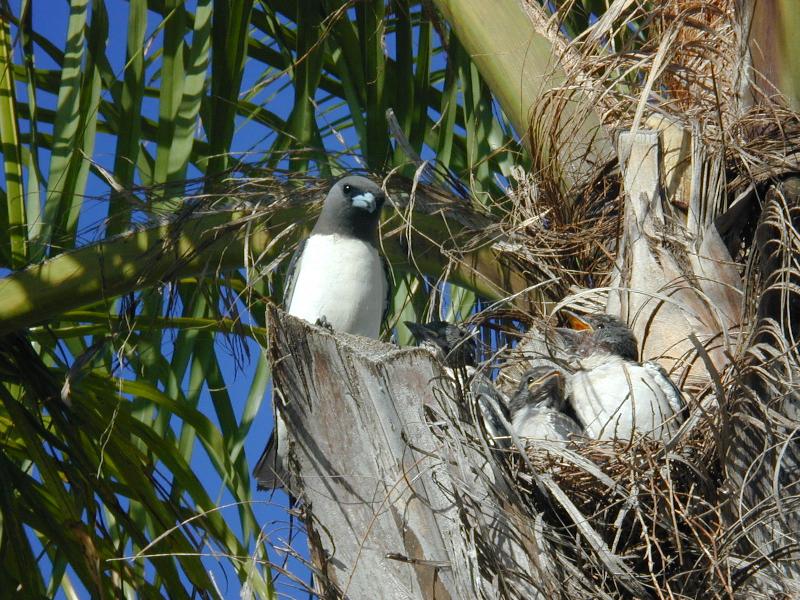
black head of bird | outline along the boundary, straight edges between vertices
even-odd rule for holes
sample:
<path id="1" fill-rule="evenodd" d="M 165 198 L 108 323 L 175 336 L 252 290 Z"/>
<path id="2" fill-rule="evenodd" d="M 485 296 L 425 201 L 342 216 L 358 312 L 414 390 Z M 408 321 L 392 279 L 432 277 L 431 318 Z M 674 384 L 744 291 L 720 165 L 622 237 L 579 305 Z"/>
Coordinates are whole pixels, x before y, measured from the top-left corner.
<path id="1" fill-rule="evenodd" d="M 520 380 L 518 388 L 511 400 L 510 409 L 512 415 L 527 406 L 534 406 L 562 411 L 566 406 L 566 401 L 564 391 L 564 376 L 560 370 L 551 365 L 543 365 L 532 368 L 524 373 Z"/>
<path id="2" fill-rule="evenodd" d="M 607 314 L 584 315 L 580 316 L 568 311 L 562 311 L 566 318 L 570 329 L 558 328 L 559 332 L 573 351 L 580 356 L 588 356 L 599 351 L 603 351 L 635 362 L 638 361 L 638 346 L 636 338 L 629 326 L 618 318 Z"/>
<path id="3" fill-rule="evenodd" d="M 420 346 L 428 348 L 447 366 L 453 368 L 475 366 L 476 362 L 476 350 L 475 341 L 466 330 L 454 324 L 443 321 L 438 320 L 423 324 L 406 321 L 405 323 Z"/>
<path id="4" fill-rule="evenodd" d="M 321 234 L 341 234 L 372 241 L 377 237 L 377 227 L 386 197 L 382 189 L 374 182 L 366 177 L 352 175 L 343 178 L 336 182 L 327 195 L 323 205 L 322 211 L 312 233 Z"/>

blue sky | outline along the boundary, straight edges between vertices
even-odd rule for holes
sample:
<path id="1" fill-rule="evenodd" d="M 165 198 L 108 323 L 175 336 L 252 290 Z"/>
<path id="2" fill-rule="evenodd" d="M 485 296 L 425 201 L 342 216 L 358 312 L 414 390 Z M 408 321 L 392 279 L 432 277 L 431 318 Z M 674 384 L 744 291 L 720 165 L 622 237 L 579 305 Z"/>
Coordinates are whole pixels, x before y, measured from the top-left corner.
<path id="1" fill-rule="evenodd" d="M 263 350 L 252 340 L 236 340 L 246 345 L 250 359 L 242 364 L 231 355 L 231 342 L 218 335 L 216 347 L 227 389 L 239 418 L 251 386 L 257 358 Z M 106 182 L 91 174 L 80 222 L 82 244 L 102 238 L 109 191 Z M 57 47 L 63 47 L 67 33 L 70 3 L 66 0 L 48 0 L 44 3 L 32 2 L 34 30 L 43 35 Z M 122 78 L 125 62 L 128 12 L 129 4 L 123 0 L 104 0 L 109 16 L 109 34 L 106 51 L 118 80 Z M 255 512 L 264 528 L 264 533 L 278 545 L 288 536 L 285 494 L 278 492 L 273 495 L 254 491 Z M 239 118 L 233 142 L 233 153 L 245 162 L 257 162 L 269 144 L 269 130 L 258 124 Z M 250 435 L 245 439 L 244 449 L 250 464 L 255 464 L 263 449 L 272 426 L 272 413 L 268 388 Z M 293 105 L 293 89 L 287 76 L 267 86 L 251 101 L 261 103 L 282 118 L 288 117 Z M 227 506 L 232 500 L 199 443 L 193 455 L 192 466 L 212 498 L 216 498 L 219 506 Z M 228 598 L 238 598 L 240 590 L 239 583 L 226 560 L 209 557 L 206 562 L 224 596 Z M 100 133 L 96 138 L 92 160 L 112 172 L 116 148 L 116 137 Z M 346 152 L 357 143 L 353 130 L 344 130 L 325 139 L 328 149 L 334 152 Z M 334 123 L 347 111 L 346 107 L 332 105 L 320 94 L 321 109 L 317 116 L 321 123 Z M 252 61 L 246 68 L 242 89 L 249 89 L 266 76 L 261 65 Z M 307 597 L 291 581 L 281 576 L 276 587 L 283 597 Z M 151 12 L 148 34 L 156 32 L 151 45 L 146 51 L 151 55 L 158 50 L 160 17 Z M 216 413 L 208 390 L 203 390 L 200 400 L 200 409 L 214 421 Z M 143 108 L 144 115 L 157 120 L 159 107 L 157 98 L 145 98 Z M 58 98 L 53 94 L 41 93 L 36 97 L 40 107 L 54 109 Z M 285 567 L 307 582 L 309 573 L 298 560 L 293 560 Z M 36 68 L 54 69 L 58 66 L 40 50 L 36 57 Z M 229 523 L 239 523 L 236 506 L 222 509 Z M 307 553 L 303 536 L 299 535 L 293 546 L 305 556 Z M 394 40 L 391 35 L 387 39 L 387 53 L 393 54 Z M 196 4 L 195 0 L 186 0 L 186 8 L 192 13 Z M 40 158 L 43 170 L 47 170 L 48 156 L 44 153 Z M 20 14 L 20 0 L 12 3 L 14 14 Z M 174 338 L 165 335 L 167 353 Z M 358 158 L 350 158 L 346 163 L 358 167 Z M 188 173 L 188 177 L 195 177 L 201 174 L 195 168 Z M 444 65 L 440 56 L 435 62 L 435 69 Z M 431 158 L 433 153 L 427 148 L 422 158 Z M 43 133 L 52 133 L 52 127 L 43 126 Z M 273 560 L 282 561 L 282 555 L 274 555 Z M 154 75 L 153 66 L 147 75 Z M 19 90 L 20 95 L 24 98 L 24 90 Z"/>
<path id="2" fill-rule="evenodd" d="M 216 346 L 227 388 L 240 418 L 244 400 L 250 390 L 256 359 L 263 350 L 251 340 L 245 340 L 251 359 L 238 369 L 230 353 L 230 343 L 223 339 L 217 339 Z M 48 0 L 44 3 L 32 2 L 34 30 L 42 34 L 58 47 L 63 47 L 66 38 L 70 4 L 62 0 Z M 286 511 L 286 496 L 279 491 L 273 495 L 254 491 L 255 512 L 264 528 L 264 533 L 279 545 L 289 535 Z M 87 244 L 101 235 L 109 189 L 107 183 L 91 175 L 80 223 L 83 242 Z M 124 69 L 127 32 L 128 4 L 121 0 L 106 0 L 109 13 L 109 33 L 107 53 L 119 80 Z M 192 466 L 212 498 L 216 498 L 220 507 L 233 501 L 199 443 L 193 455 Z M 250 435 L 246 439 L 244 448 L 250 464 L 255 464 L 263 449 L 272 426 L 272 417 L 268 389 Z M 234 151 L 246 160 L 248 156 L 258 157 L 259 149 L 264 147 L 264 129 L 242 120 L 235 134 Z M 239 598 L 240 585 L 227 560 L 208 558 L 206 563 L 225 598 Z M 269 101 L 270 110 L 283 117 L 287 117 L 292 107 L 291 88 L 286 89 L 280 84 L 265 90 L 260 96 Z M 117 138 L 107 134 L 98 134 L 93 159 L 105 168 L 112 172 Z M 307 597 L 283 576 L 278 581 L 278 592 L 287 597 Z M 200 401 L 201 411 L 214 420 L 215 411 L 208 390 L 203 390 Z M 58 66 L 41 50 L 36 57 L 36 68 L 53 69 Z M 53 94 L 41 93 L 36 97 L 41 107 L 55 109 L 57 98 Z M 158 118 L 158 99 L 145 99 L 143 112 L 148 116 Z M 304 580 L 308 580 L 308 571 L 297 560 L 292 560 L 286 567 Z M 244 89 L 251 87 L 261 74 L 252 66 L 247 71 L 242 85 Z M 239 523 L 236 506 L 223 509 L 229 523 Z M 293 546 L 302 553 L 306 552 L 304 539 L 300 534 Z M 150 32 L 155 31 L 160 17 L 150 12 Z M 41 157 L 42 167 L 46 171 L 49 157 L 45 153 Z M 19 0 L 11 6 L 15 14 L 20 14 Z M 186 2 L 187 9 L 192 11 L 196 3 L 192 0 Z M 44 126 L 42 132 L 51 133 L 53 128 Z M 156 37 L 152 51 L 156 50 L 159 41 Z M 195 169 L 188 177 L 194 177 L 199 174 Z M 283 560 L 279 554 L 273 560 Z M 77 576 L 71 580 L 79 584 Z"/>

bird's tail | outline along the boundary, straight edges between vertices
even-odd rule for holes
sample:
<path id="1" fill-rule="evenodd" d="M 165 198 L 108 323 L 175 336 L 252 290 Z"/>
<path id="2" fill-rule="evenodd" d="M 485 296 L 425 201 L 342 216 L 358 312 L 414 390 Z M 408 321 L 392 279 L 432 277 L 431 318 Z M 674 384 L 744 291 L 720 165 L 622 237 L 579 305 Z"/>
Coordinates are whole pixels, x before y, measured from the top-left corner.
<path id="1" fill-rule="evenodd" d="M 280 432 L 279 430 L 277 435 L 273 432 L 264 451 L 254 469 L 253 474 L 256 480 L 258 490 L 265 490 L 288 489 L 289 475 L 288 471 L 285 466 L 285 448 L 279 448 L 280 440 Z M 280 430 L 280 422 L 275 429 Z M 283 444 L 285 444 L 286 436 L 283 436 Z"/>

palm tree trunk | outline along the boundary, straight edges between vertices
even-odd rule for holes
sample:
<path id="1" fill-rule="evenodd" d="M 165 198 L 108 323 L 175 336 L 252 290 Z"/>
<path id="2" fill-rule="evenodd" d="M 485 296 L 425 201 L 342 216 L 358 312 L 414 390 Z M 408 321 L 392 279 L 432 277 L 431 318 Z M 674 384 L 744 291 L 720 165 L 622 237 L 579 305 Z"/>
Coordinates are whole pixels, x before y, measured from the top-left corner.
<path id="1" fill-rule="evenodd" d="M 476 445 L 482 444 L 476 428 L 458 416 L 467 410 L 455 397 L 455 389 L 429 353 L 420 349 L 403 349 L 364 338 L 326 332 L 271 307 L 267 312 L 276 401 L 291 433 L 288 463 L 293 474 L 290 493 L 303 504 L 319 589 L 329 596 L 360 598 L 486 598 L 509 597 L 542 598 L 533 579 L 536 542 L 532 522 L 515 519 L 515 512 L 499 505 L 497 498 L 510 495 L 501 476 Z"/>

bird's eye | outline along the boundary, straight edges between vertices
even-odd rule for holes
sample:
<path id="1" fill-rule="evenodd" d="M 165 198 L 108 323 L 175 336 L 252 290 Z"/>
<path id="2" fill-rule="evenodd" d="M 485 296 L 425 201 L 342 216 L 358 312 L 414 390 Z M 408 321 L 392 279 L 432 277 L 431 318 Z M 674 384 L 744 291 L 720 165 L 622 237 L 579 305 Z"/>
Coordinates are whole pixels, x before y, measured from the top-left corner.
<path id="1" fill-rule="evenodd" d="M 534 377 L 528 377 L 527 380 L 527 384 L 529 385 L 533 383 L 534 383 L 535 380 Z"/>
<path id="2" fill-rule="evenodd" d="M 604 329 L 605 325 L 604 323 L 598 323 L 595 328 L 598 329 Z"/>
<path id="3" fill-rule="evenodd" d="M 345 194 L 349 194 L 351 193 L 353 189 L 351 185 L 350 184 L 346 184 L 343 186 L 343 190 Z"/>

